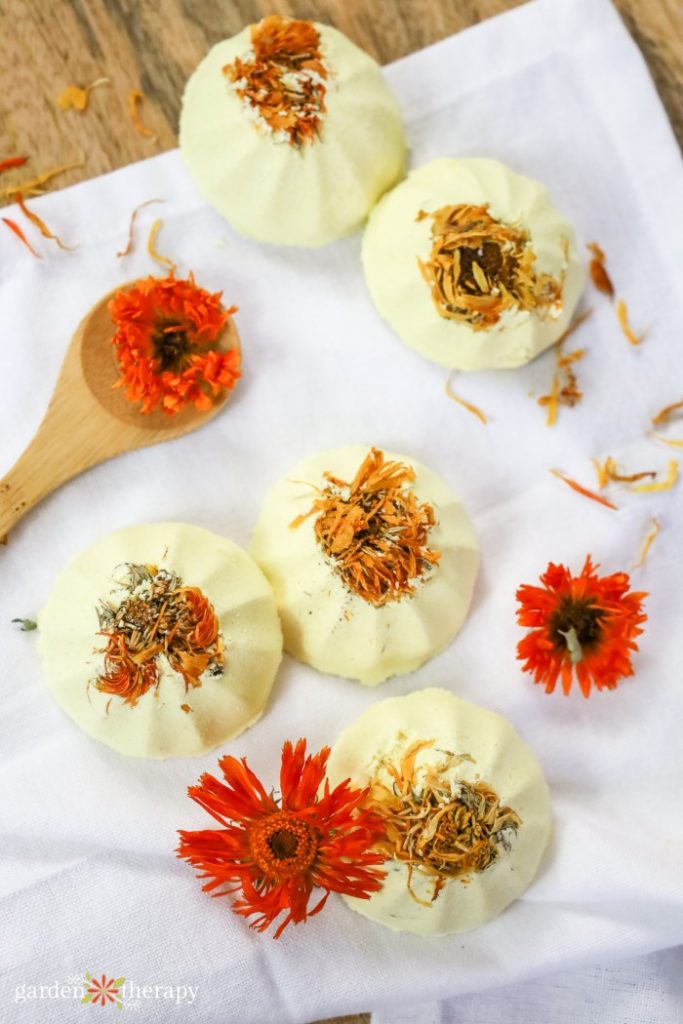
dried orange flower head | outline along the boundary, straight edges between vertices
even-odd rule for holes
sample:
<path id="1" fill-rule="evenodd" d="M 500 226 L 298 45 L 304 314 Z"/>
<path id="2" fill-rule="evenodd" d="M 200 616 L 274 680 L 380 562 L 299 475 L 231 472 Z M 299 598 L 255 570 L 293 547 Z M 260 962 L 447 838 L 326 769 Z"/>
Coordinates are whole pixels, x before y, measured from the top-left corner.
<path id="1" fill-rule="evenodd" d="M 517 657 L 524 662 L 523 670 L 534 674 L 534 682 L 545 684 L 546 692 L 552 693 L 560 676 L 564 693 L 569 693 L 575 672 L 583 696 L 588 697 L 593 685 L 598 689 L 614 689 L 621 678 L 632 675 L 631 652 L 639 648 L 634 639 L 643 632 L 642 625 L 648 618 L 641 609 L 645 593 L 629 592 L 630 579 L 624 571 L 600 578 L 588 555 L 581 573 L 576 577 L 564 566 L 551 563 L 540 579 L 542 587 L 523 585 L 517 591 L 519 624 L 532 629 L 517 645 Z"/>
<path id="2" fill-rule="evenodd" d="M 522 821 L 513 809 L 503 805 L 492 787 L 483 781 L 469 782 L 452 778 L 452 772 L 464 761 L 474 762 L 471 756 L 445 753 L 441 764 L 416 769 L 416 758 L 420 751 L 433 746 L 433 741 L 419 740 L 405 750 L 398 765 L 382 763 L 392 781 L 391 788 L 377 779 L 372 782 L 368 805 L 385 820 L 386 838 L 377 845 L 386 855 L 408 864 L 408 891 L 417 903 L 426 903 L 414 893 L 411 884 L 414 869 L 435 879 L 431 902 L 436 900 L 448 878 L 465 878 L 472 873 L 483 871 L 512 848 L 510 844 Z"/>
<path id="3" fill-rule="evenodd" d="M 426 546 L 430 531 L 435 523 L 434 507 L 427 503 L 419 504 L 414 491 L 408 486 L 415 478 L 414 469 L 399 462 L 386 462 L 381 451 L 373 447 L 350 483 L 337 478 L 328 472 L 324 474 L 329 483 L 320 493 L 309 512 L 295 519 L 291 525 L 295 529 L 311 515 L 316 515 L 315 535 L 324 553 L 332 561 L 335 571 L 352 592 L 378 607 L 413 593 L 418 581 L 423 581 L 430 568 L 439 561 L 440 553 Z"/>
<path id="4" fill-rule="evenodd" d="M 231 390 L 240 376 L 240 353 L 236 346 L 224 352 L 217 349 L 215 343 L 236 307 L 222 308 L 220 293 L 212 294 L 197 286 L 192 275 L 186 280 L 178 280 L 172 275 L 161 279 L 152 276 L 139 280 L 130 289 L 118 291 L 108 306 L 116 331 L 112 339 L 120 369 L 120 377 L 114 386 L 125 389 L 125 398 L 131 402 L 141 402 L 141 413 L 150 413 L 160 406 L 170 417 L 190 405 L 201 411 L 209 410 L 222 390 Z"/>
<path id="5" fill-rule="evenodd" d="M 200 871 L 199 877 L 208 879 L 203 888 L 217 896 L 242 893 L 232 904 L 235 912 L 247 918 L 254 917 L 251 927 L 264 932 L 281 914 L 285 915 L 273 937 L 278 938 L 289 923 L 302 923 L 322 909 L 331 891 L 365 899 L 381 888 L 384 872 L 378 868 L 386 858 L 371 847 L 384 834 L 380 818 L 362 807 L 368 789 L 353 789 L 348 779 L 331 790 L 326 775 L 329 747 L 307 757 L 305 740 L 301 739 L 294 746 L 288 741 L 283 746 L 280 776 L 280 799 L 268 794 L 256 775 L 249 768 L 246 760 L 225 756 L 219 762 L 224 781 L 206 773 L 188 792 L 193 799 L 218 821 L 222 828 L 195 832 L 180 831 L 178 855 Z M 311 911 L 308 904 L 314 887 L 325 891 Z"/>
<path id="6" fill-rule="evenodd" d="M 428 260 L 418 262 L 422 274 L 431 289 L 432 299 L 437 312 L 443 318 L 467 324 L 475 331 L 485 330 L 497 324 L 507 310 L 533 311 L 540 318 L 559 315 L 562 308 L 563 281 L 548 274 L 534 272 L 535 257 L 528 232 L 521 225 L 509 225 L 495 219 L 489 212 L 488 204 L 480 205 L 459 204 L 454 206 L 444 206 L 430 214 L 420 211 L 418 221 L 431 216 L 432 249 Z"/>
<path id="7" fill-rule="evenodd" d="M 158 687 L 160 680 L 160 659 L 165 658 L 171 668 L 182 676 L 186 688 L 201 686 L 201 676 L 208 670 L 217 675 L 222 674 L 225 663 L 219 621 L 211 604 L 199 588 L 185 586 L 177 573 L 152 565 L 126 564 L 118 569 L 118 600 L 102 600 L 97 610 L 101 635 L 108 639 L 104 653 L 104 670 L 93 683 L 99 691 L 119 697 L 132 708 L 151 687 Z"/>
<path id="8" fill-rule="evenodd" d="M 246 108 L 255 116 L 255 125 L 264 132 L 295 147 L 313 142 L 319 133 L 325 106 L 324 102 L 328 72 L 321 55 L 319 33 L 312 22 L 284 18 L 274 14 L 251 27 L 252 56 L 235 60 L 223 68 L 223 72 L 235 86 L 237 94 Z"/>

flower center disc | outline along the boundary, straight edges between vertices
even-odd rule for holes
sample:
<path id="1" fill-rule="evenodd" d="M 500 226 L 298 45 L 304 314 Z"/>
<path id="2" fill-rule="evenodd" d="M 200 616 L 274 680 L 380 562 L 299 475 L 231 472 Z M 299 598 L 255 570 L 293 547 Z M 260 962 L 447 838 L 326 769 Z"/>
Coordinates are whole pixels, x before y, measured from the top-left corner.
<path id="1" fill-rule="evenodd" d="M 160 371 L 182 371 L 186 366 L 191 347 L 186 331 L 179 325 L 172 324 L 160 330 L 153 340 L 154 354 L 160 365 Z"/>
<path id="2" fill-rule="evenodd" d="M 603 631 L 601 623 L 606 614 L 604 610 L 585 601 L 576 600 L 571 598 L 565 598 L 551 618 L 549 624 L 549 631 L 556 648 L 563 650 L 569 647 L 567 636 L 573 629 L 577 641 L 581 648 L 589 648 L 600 641 Z"/>
<path id="3" fill-rule="evenodd" d="M 250 849 L 255 862 L 266 876 L 291 877 L 305 873 L 310 867 L 315 859 L 318 847 L 318 834 L 315 828 L 294 815 L 280 810 L 256 822 L 250 827 L 249 838 Z"/>

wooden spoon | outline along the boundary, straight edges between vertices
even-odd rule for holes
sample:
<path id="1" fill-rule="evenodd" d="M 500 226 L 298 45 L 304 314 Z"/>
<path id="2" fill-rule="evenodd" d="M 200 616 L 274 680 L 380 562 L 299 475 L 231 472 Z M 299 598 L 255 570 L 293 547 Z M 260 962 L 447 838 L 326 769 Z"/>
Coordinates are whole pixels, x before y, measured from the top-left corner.
<path id="1" fill-rule="evenodd" d="M 216 397 L 210 410 L 200 412 L 190 405 L 171 417 L 159 409 L 143 415 L 138 406 L 126 400 L 122 389 L 112 388 L 120 373 L 112 340 L 115 331 L 107 306 L 117 292 L 134 286 L 131 281 L 106 294 L 87 314 L 76 329 L 64 360 L 47 412 L 34 437 L 15 465 L 0 482 L 0 538 L 4 538 L 8 531 L 35 505 L 63 483 L 89 468 L 121 453 L 183 436 L 205 424 L 224 406 L 233 391 L 224 391 Z M 214 346 L 222 351 L 241 346 L 238 333 L 230 317 Z"/>

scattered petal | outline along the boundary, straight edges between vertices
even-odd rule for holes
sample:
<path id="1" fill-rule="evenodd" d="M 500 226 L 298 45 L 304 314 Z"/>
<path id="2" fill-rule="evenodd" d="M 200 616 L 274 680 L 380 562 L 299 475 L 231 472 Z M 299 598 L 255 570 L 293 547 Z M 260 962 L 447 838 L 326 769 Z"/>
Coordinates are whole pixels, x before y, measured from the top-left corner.
<path id="1" fill-rule="evenodd" d="M 677 460 L 673 459 L 669 461 L 667 469 L 667 475 L 665 479 L 648 484 L 641 484 L 630 488 L 631 491 L 639 493 L 649 493 L 666 491 L 672 489 L 676 482 L 678 477 L 678 464 Z"/>
<path id="2" fill-rule="evenodd" d="M 659 520 L 654 517 L 651 519 L 652 525 L 644 541 L 638 561 L 634 564 L 633 568 L 639 568 L 644 564 L 649 553 L 651 547 L 661 528 Z"/>
<path id="3" fill-rule="evenodd" d="M 2 220 L 8 227 L 20 240 L 32 254 L 36 259 L 43 259 L 42 255 L 36 251 L 26 237 L 22 230 L 12 219 L 3 216 Z"/>
<path id="4" fill-rule="evenodd" d="M 614 289 L 610 278 L 607 272 L 605 265 L 606 260 L 605 253 L 597 243 L 588 243 L 587 248 L 593 255 L 589 265 L 589 271 L 591 279 L 595 287 L 601 292 L 611 297 L 614 297 Z"/>
<path id="5" fill-rule="evenodd" d="M 487 424 L 488 420 L 484 412 L 473 404 L 465 400 L 456 394 L 452 387 L 452 373 L 447 380 L 445 386 L 445 391 L 448 397 L 456 403 L 460 405 L 477 417 L 483 424 Z"/>
<path id="6" fill-rule="evenodd" d="M 148 240 L 147 248 L 150 255 L 155 261 L 169 269 L 172 276 L 176 269 L 176 264 L 168 258 L 158 253 L 156 249 L 156 239 L 159 231 L 163 223 L 161 219 L 157 219 L 152 226 Z"/>
<path id="7" fill-rule="evenodd" d="M 639 336 L 635 335 L 630 326 L 628 319 L 628 314 L 626 304 L 623 300 L 617 300 L 615 307 L 618 320 L 621 328 L 625 336 L 631 345 L 635 346 L 639 345 L 644 340 L 645 334 Z"/>
<path id="8" fill-rule="evenodd" d="M 159 138 L 152 130 L 142 124 L 140 120 L 138 107 L 144 100 L 144 94 L 138 90 L 131 90 L 128 97 L 128 101 L 129 113 L 135 129 L 140 135 L 156 140 Z"/>
<path id="9" fill-rule="evenodd" d="M 12 157 L 6 158 L 0 161 L 0 173 L 10 169 L 22 166 L 28 161 L 28 156 L 14 156 Z"/>
<path id="10" fill-rule="evenodd" d="M 586 488 L 556 469 L 551 469 L 550 472 L 561 480 L 578 493 L 613 510 L 617 510 L 617 506 L 602 496 Z"/>
<path id="11" fill-rule="evenodd" d="M 165 202 L 165 199 L 150 199 L 141 203 L 133 209 L 130 219 L 127 243 L 124 249 L 116 253 L 118 258 L 128 256 L 132 250 L 134 227 L 138 212 L 143 208 L 151 204 Z"/>
<path id="12" fill-rule="evenodd" d="M 21 193 L 19 191 L 16 196 L 16 201 L 25 216 L 40 232 L 44 238 L 55 241 L 58 247 L 64 251 L 73 251 L 77 246 L 68 246 L 63 243 L 58 236 L 54 234 L 49 230 L 44 222 L 33 211 L 29 210 Z"/>

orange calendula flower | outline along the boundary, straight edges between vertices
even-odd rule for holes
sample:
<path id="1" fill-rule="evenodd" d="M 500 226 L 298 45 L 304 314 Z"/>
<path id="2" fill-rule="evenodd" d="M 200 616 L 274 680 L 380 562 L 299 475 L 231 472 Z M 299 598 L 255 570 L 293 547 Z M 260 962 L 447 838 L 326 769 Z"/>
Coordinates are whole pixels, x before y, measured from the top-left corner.
<path id="1" fill-rule="evenodd" d="M 191 403 L 200 411 L 211 409 L 214 398 L 223 390 L 231 390 L 240 376 L 240 352 L 236 346 L 223 353 L 213 345 L 237 307 L 222 308 L 221 293 L 212 294 L 197 286 L 191 273 L 188 280 L 178 280 L 172 274 L 163 280 L 152 276 L 137 281 L 131 289 L 118 292 L 108 306 L 116 331 L 113 340 L 121 374 L 114 387 L 124 388 L 126 398 L 132 402 L 141 402 L 141 413 L 150 413 L 159 406 L 169 415 L 174 415 Z"/>
<path id="2" fill-rule="evenodd" d="M 321 911 L 331 891 L 366 899 L 381 887 L 384 874 L 378 867 L 386 857 L 370 848 L 384 835 L 380 817 L 362 806 L 369 791 L 352 788 L 348 779 L 331 790 L 324 774 L 330 751 L 326 746 L 319 753 L 306 756 L 306 740 L 300 739 L 294 747 L 288 740 L 283 746 L 280 776 L 280 800 L 268 794 L 245 760 L 225 755 L 219 762 L 225 782 L 205 773 L 187 793 L 223 826 L 219 829 L 191 832 L 181 831 L 177 855 L 199 869 L 201 878 L 209 878 L 203 888 L 217 896 L 242 892 L 233 903 L 233 910 L 246 918 L 254 917 L 251 927 L 264 932 L 281 914 L 285 914 L 273 937 L 278 938 L 289 923 L 299 923 Z M 310 911 L 309 902 L 314 886 L 325 893 Z"/>
<path id="3" fill-rule="evenodd" d="M 593 684 L 597 689 L 614 689 L 620 679 L 634 674 L 629 653 L 638 649 L 634 638 L 643 632 L 641 625 L 647 618 L 641 608 L 645 593 L 628 592 L 630 581 L 627 573 L 622 572 L 603 577 L 598 576 L 589 555 L 581 572 L 576 577 L 564 566 L 551 563 L 540 579 L 542 587 L 523 585 L 517 591 L 519 624 L 532 629 L 517 645 L 517 657 L 524 661 L 523 670 L 534 674 L 535 683 L 544 683 L 547 693 L 553 692 L 557 681 L 561 677 L 563 692 L 568 695 L 575 672 L 583 696 L 588 697 Z"/>

